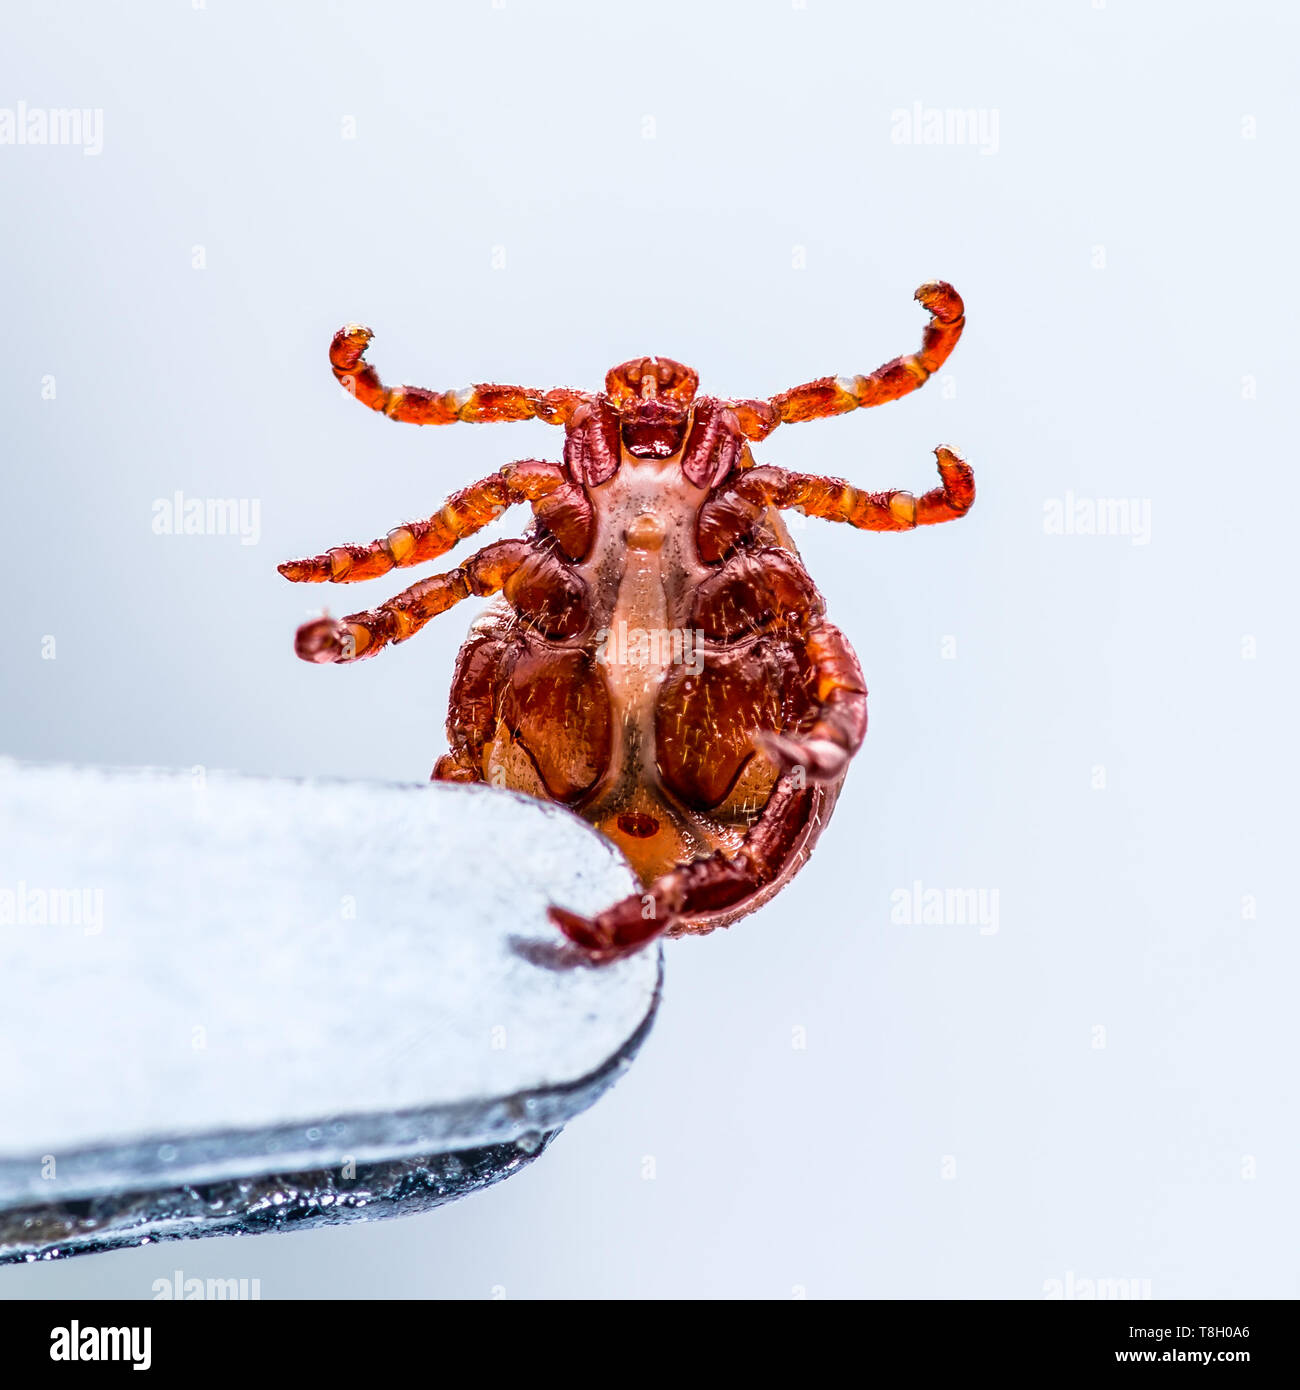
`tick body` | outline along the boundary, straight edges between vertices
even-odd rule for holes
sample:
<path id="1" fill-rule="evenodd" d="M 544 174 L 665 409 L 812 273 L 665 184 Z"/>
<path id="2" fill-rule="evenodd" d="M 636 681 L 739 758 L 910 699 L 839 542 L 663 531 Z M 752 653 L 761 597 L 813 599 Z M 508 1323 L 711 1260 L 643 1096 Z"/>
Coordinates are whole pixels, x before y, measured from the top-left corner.
<path id="1" fill-rule="evenodd" d="M 450 751 L 435 764 L 434 779 L 496 784 L 567 805 L 620 846 L 645 890 L 588 919 L 556 906 L 551 916 L 568 937 L 598 961 L 636 950 L 658 935 L 709 931 L 753 911 L 800 869 L 827 819 L 866 729 L 866 691 L 858 661 L 804 568 L 781 518 L 783 509 L 876 531 L 906 530 L 962 516 L 974 501 L 973 472 L 950 448 L 936 450 L 941 485 L 924 494 L 861 491 L 845 482 L 757 464 L 749 447 L 777 427 L 889 401 L 918 388 L 950 354 L 964 326 L 962 301 L 950 285 L 932 282 L 916 293 L 931 316 L 920 352 L 894 360 L 868 376 L 824 378 L 763 401 L 699 397 L 695 371 L 665 358 L 639 358 L 610 370 L 602 393 L 480 385 L 458 393 L 385 386 L 364 359 L 370 330 L 349 326 L 336 335 L 329 354 L 337 379 L 363 403 L 400 421 L 435 424 L 539 418 L 566 430 L 562 461 L 521 460 L 453 495 L 439 512 L 367 545 L 347 545 L 279 568 L 293 582 L 351 582 L 434 560 L 515 504 L 531 505 L 534 522 L 524 538 L 487 545 L 456 568 L 424 579 L 374 609 L 306 623 L 297 632 L 297 655 L 314 662 L 348 662 L 374 656 L 469 595 L 496 596 L 472 627 L 453 676 L 447 729 Z"/>

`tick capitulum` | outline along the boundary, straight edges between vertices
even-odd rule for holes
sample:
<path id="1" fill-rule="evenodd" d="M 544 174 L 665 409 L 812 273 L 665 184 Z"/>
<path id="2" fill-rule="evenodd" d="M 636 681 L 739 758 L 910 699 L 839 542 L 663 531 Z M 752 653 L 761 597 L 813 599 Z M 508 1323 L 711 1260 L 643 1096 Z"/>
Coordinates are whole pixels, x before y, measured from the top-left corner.
<path id="1" fill-rule="evenodd" d="M 293 582 L 355 582 L 436 559 L 517 503 L 531 506 L 534 520 L 525 537 L 487 545 L 454 569 L 428 577 L 373 609 L 306 622 L 297 632 L 296 653 L 309 662 L 349 662 L 373 656 L 470 595 L 496 597 L 474 624 L 456 662 L 447 727 L 450 751 L 435 764 L 434 779 L 503 786 L 566 805 L 618 844 L 646 890 L 588 918 L 554 906 L 551 918 L 595 960 L 609 959 L 639 948 L 662 933 L 705 932 L 738 919 L 771 898 L 802 867 L 827 820 L 866 727 L 866 691 L 858 661 L 805 570 L 780 516 L 784 509 L 877 532 L 906 530 L 962 517 L 974 501 L 973 471 L 949 448 L 936 449 L 941 485 L 917 497 L 905 491 L 863 492 L 843 481 L 756 464 L 749 446 L 780 426 L 892 401 L 919 387 L 949 356 L 964 327 L 963 303 L 951 285 L 934 281 L 915 292 L 930 316 L 921 349 L 863 376 L 822 378 L 763 401 L 698 397 L 696 372 L 667 358 L 639 358 L 610 370 L 603 393 L 484 385 L 442 393 L 384 385 L 364 358 L 371 330 L 351 325 L 336 334 L 329 353 L 335 376 L 360 402 L 397 420 L 421 425 L 539 419 L 565 428 L 563 461 L 520 460 L 456 493 L 429 519 L 402 525 L 368 545 L 346 545 L 278 567 Z"/>

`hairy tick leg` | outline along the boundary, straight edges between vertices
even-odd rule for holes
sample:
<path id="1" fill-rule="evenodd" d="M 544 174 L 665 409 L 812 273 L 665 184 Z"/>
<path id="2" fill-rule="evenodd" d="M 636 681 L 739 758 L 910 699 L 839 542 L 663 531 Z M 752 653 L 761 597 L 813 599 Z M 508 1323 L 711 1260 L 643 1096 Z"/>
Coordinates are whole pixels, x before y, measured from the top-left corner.
<path id="1" fill-rule="evenodd" d="M 294 648 L 301 659 L 316 662 L 348 662 L 373 656 L 389 644 L 408 640 L 434 617 L 473 594 L 481 597 L 496 593 L 532 552 L 528 542 L 513 540 L 490 544 L 450 572 L 425 578 L 376 608 L 351 614 L 339 620 L 325 618 L 315 619 L 299 628 Z"/>
<path id="2" fill-rule="evenodd" d="M 728 912 L 762 890 L 788 867 L 822 793 L 799 778 L 785 777 L 777 784 L 760 817 L 751 827 L 734 855 L 718 853 L 682 866 L 658 878 L 643 894 L 631 895 L 590 919 L 553 905 L 548 911 L 552 921 L 596 962 L 604 962 L 635 951 L 687 919 Z"/>
<path id="3" fill-rule="evenodd" d="M 920 350 L 894 359 L 867 375 L 824 377 L 784 392 L 767 400 L 730 401 L 742 431 L 749 439 L 763 439 L 781 423 L 796 423 L 832 416 L 893 401 L 919 388 L 944 362 L 956 346 L 965 325 L 963 300 L 954 288 L 945 281 L 933 281 L 920 286 L 913 297 L 931 314 Z"/>

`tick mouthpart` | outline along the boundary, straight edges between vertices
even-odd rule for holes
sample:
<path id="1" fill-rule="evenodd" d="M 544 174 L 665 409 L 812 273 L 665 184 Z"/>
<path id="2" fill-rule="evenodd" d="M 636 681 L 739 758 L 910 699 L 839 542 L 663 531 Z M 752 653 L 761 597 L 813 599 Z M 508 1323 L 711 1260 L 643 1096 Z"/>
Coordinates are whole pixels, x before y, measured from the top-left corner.
<path id="1" fill-rule="evenodd" d="M 645 357 L 631 360 L 611 369 L 606 376 L 606 393 L 618 408 L 635 401 L 647 402 L 667 398 L 685 407 L 694 399 L 698 385 L 698 374 L 689 367 L 667 358 Z"/>
<path id="2" fill-rule="evenodd" d="M 622 444 L 633 458 L 659 459 L 671 457 L 682 449 L 689 420 L 689 408 L 669 398 L 657 397 L 651 399 L 628 401 L 618 407 L 621 420 Z"/>
<path id="3" fill-rule="evenodd" d="M 684 438 L 684 426 L 635 424 L 624 426 L 622 433 L 623 444 L 629 454 L 635 459 L 668 459 L 681 450 Z"/>

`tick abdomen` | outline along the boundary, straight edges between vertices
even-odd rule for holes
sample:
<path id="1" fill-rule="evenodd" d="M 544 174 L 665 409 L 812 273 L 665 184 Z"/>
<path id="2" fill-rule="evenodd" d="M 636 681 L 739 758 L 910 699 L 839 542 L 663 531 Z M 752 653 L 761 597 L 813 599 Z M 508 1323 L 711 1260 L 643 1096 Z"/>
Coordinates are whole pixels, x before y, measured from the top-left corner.
<path id="1" fill-rule="evenodd" d="M 696 550 L 695 521 L 707 492 L 684 479 L 679 460 L 638 460 L 626 457 L 614 478 L 590 492 L 596 519 L 592 553 L 578 569 L 592 596 L 592 646 L 610 698 L 610 754 L 608 770 L 587 799 L 575 809 L 618 843 L 647 884 L 683 857 L 693 859 L 738 839 L 681 804 L 666 788 L 661 776 L 656 711 L 664 681 L 674 668 L 698 673 L 704 655 L 688 622 L 692 592 L 706 570 Z"/>

